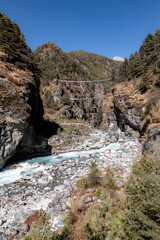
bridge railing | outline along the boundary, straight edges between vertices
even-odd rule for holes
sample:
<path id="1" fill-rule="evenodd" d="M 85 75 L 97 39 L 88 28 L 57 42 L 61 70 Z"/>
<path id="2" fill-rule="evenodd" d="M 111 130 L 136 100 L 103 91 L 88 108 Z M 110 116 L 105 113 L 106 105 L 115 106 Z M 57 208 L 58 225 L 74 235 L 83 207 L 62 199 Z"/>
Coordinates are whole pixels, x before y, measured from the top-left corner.
<path id="1" fill-rule="evenodd" d="M 78 81 L 64 80 L 57 80 L 63 83 L 77 83 L 75 84 L 84 83 L 90 83 L 103 82 L 109 81 L 112 79 L 103 79 L 101 80 L 95 80 L 91 81 L 91 80 L 82 81 Z"/>

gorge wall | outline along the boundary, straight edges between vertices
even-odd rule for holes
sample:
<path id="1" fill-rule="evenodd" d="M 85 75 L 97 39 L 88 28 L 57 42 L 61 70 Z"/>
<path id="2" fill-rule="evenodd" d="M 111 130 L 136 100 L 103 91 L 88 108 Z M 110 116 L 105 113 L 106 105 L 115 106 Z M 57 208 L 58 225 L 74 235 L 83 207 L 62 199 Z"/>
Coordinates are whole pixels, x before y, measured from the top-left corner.
<path id="1" fill-rule="evenodd" d="M 158 157 L 159 152 L 160 140 L 160 123 L 150 121 L 146 115 L 148 105 L 151 100 L 151 96 L 154 95 L 148 91 L 142 94 L 135 86 L 135 82 L 131 81 L 129 82 L 125 82 L 117 84 L 112 90 L 112 93 L 108 94 L 104 100 L 102 104 L 103 113 L 103 117 L 102 128 L 108 131 L 112 134 L 117 134 L 118 136 L 120 129 L 127 136 L 135 136 L 139 138 L 143 144 L 143 151 L 148 151 L 152 153 Z M 155 92 L 158 94 L 160 92 Z"/>
<path id="2" fill-rule="evenodd" d="M 39 93 L 39 85 L 40 83 L 38 79 L 36 79 L 32 72 L 26 69 L 22 70 L 18 68 L 13 64 L 0 61 L 0 168 L 2 168 L 6 162 L 14 156 L 14 160 L 23 159 L 27 157 L 35 156 L 40 154 L 42 155 L 50 153 L 50 148 L 47 142 L 47 137 L 56 132 L 58 125 L 50 122 L 50 127 L 43 119 L 43 108 Z M 50 128 L 49 132 L 47 128 Z"/>
<path id="3" fill-rule="evenodd" d="M 142 116 L 145 111 L 145 107 L 147 100 L 147 94 L 143 94 L 143 95 L 136 89 L 135 88 L 131 82 L 127 83 L 122 83 L 117 85 L 112 89 L 112 93 L 106 96 L 105 100 L 103 102 L 103 110 L 104 114 L 103 115 L 104 119 L 103 124 L 103 128 L 108 128 L 108 126 L 110 130 L 116 130 L 118 127 L 122 131 L 129 134 L 130 133 L 134 130 L 138 132 L 141 136 L 144 132 L 146 127 L 146 121 L 143 121 Z"/>

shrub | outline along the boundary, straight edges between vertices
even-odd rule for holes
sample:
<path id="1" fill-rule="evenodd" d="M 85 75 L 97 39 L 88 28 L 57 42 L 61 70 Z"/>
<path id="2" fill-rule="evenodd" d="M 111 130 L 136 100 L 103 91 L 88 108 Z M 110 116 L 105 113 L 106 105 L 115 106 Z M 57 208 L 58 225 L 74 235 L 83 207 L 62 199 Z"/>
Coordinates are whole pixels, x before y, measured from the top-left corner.
<path id="1" fill-rule="evenodd" d="M 139 90 L 143 93 L 145 93 L 150 87 L 153 82 L 153 78 L 152 80 L 149 76 L 144 76 L 141 81 L 139 88 Z"/>
<path id="2" fill-rule="evenodd" d="M 57 102 L 54 101 L 54 98 L 51 92 L 47 90 L 44 95 L 45 103 L 47 108 L 55 110 L 59 110 L 59 108 Z"/>
<path id="3" fill-rule="evenodd" d="M 70 224 L 74 224 L 76 220 L 76 217 L 72 210 L 70 209 L 67 215 L 64 220 L 64 221 L 67 225 Z"/>
<path id="4" fill-rule="evenodd" d="M 108 169 L 104 177 L 103 178 L 102 183 L 103 181 L 103 186 L 107 188 L 108 189 L 117 189 L 117 188 L 114 178 L 114 174 L 113 170 L 109 169 Z"/>
<path id="5" fill-rule="evenodd" d="M 149 116 L 150 122 L 159 123 L 160 123 L 160 100 L 158 100 L 158 102 L 154 105 L 152 106 L 150 112 L 149 111 Z"/>
<path id="6" fill-rule="evenodd" d="M 85 222 L 83 228 L 83 235 L 85 240 L 100 240 L 105 239 L 105 237 L 104 218 L 100 216 L 100 211 L 95 209 L 92 205 L 88 210 L 85 217 Z"/>
<path id="7" fill-rule="evenodd" d="M 100 172 L 96 163 L 92 161 L 91 160 L 91 165 L 89 166 L 90 170 L 90 171 L 87 178 L 88 184 L 88 186 L 92 187 L 99 183 L 100 181 Z"/>
<path id="8" fill-rule="evenodd" d="M 43 210 L 44 209 L 40 209 L 39 213 L 39 217 L 34 226 L 33 231 L 30 236 L 26 236 L 25 239 L 26 240 L 58 240 L 58 237 L 57 232 L 52 232 L 51 230 L 52 224 L 50 222 L 50 216 L 46 214 Z"/>
<path id="9" fill-rule="evenodd" d="M 72 236 L 74 229 L 73 223 L 74 224 L 76 220 L 76 217 L 74 213 L 70 210 L 64 220 L 65 224 L 65 225 L 61 234 L 59 237 L 59 240 L 69 240 L 73 239 Z"/>
<path id="10" fill-rule="evenodd" d="M 160 197 L 159 199 L 160 193 L 160 166 L 158 162 L 154 158 L 154 157 L 147 154 L 144 154 L 139 164 L 136 164 L 133 168 L 133 170 L 125 189 L 127 197 L 127 207 L 125 211 L 124 223 L 125 239 L 128 240 L 142 239 L 159 240 L 160 228 Z"/>
<path id="11" fill-rule="evenodd" d="M 70 105 L 71 103 L 69 96 L 67 92 L 66 91 L 62 98 L 62 100 L 61 100 L 63 105 Z"/>
<path id="12" fill-rule="evenodd" d="M 87 179 L 83 176 L 77 181 L 76 185 L 79 189 L 83 191 L 83 190 L 87 188 Z"/>
<path id="13" fill-rule="evenodd" d="M 106 199 L 104 200 L 103 200 L 99 206 L 99 208 L 92 206 L 88 209 L 87 214 L 86 212 L 85 220 L 82 231 L 83 233 L 83 239 L 86 240 L 120 240 L 123 235 L 121 216 L 120 209 L 118 214 L 117 215 L 118 211 L 116 207 L 112 207 L 112 201 Z"/>
<path id="14" fill-rule="evenodd" d="M 102 199 L 102 194 L 103 196 L 102 189 L 101 188 L 97 188 L 94 193 L 94 196 L 99 199 Z"/>

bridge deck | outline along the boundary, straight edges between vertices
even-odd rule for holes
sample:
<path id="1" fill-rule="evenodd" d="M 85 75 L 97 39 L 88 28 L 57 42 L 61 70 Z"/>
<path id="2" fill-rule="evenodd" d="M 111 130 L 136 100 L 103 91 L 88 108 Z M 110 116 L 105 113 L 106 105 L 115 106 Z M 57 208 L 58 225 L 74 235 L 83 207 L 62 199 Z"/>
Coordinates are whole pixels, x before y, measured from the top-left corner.
<path id="1" fill-rule="evenodd" d="M 90 98 L 70 98 L 70 100 L 75 101 L 82 101 L 85 100 L 83 101 L 87 100 L 91 100 L 96 98 L 94 97 Z"/>
<path id="2" fill-rule="evenodd" d="M 77 83 L 75 84 L 84 83 L 89 83 L 102 82 L 110 81 L 112 79 L 103 79 L 101 80 L 96 80 L 90 81 L 92 80 L 81 81 L 77 81 L 63 80 L 57 80 L 64 83 Z"/>

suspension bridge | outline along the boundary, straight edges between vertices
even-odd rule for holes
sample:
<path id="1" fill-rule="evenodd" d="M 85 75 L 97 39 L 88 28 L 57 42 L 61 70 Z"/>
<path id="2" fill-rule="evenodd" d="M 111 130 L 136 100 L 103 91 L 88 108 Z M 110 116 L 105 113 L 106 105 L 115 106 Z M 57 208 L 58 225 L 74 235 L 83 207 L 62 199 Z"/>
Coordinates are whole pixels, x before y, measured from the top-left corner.
<path id="1" fill-rule="evenodd" d="M 92 98 L 70 98 L 70 100 L 75 101 L 79 101 L 90 100 L 95 99 L 95 97 L 90 97 Z"/>
<path id="2" fill-rule="evenodd" d="M 94 80 L 77 81 L 69 80 L 58 80 L 59 82 L 64 83 L 72 83 L 76 84 L 89 83 L 97 83 L 111 81 L 111 79 L 107 78 L 109 79 Z M 92 97 L 88 98 L 90 97 L 82 98 L 72 98 L 71 96 L 70 100 L 73 101 L 87 101 L 95 99 L 95 97 Z"/>
<path id="3" fill-rule="evenodd" d="M 102 82 L 111 81 L 111 79 L 103 79 L 101 80 L 91 80 L 79 81 L 75 81 L 71 80 L 73 81 L 69 80 L 57 80 L 63 83 L 73 83 L 77 84 L 86 83 L 95 83 Z"/>

